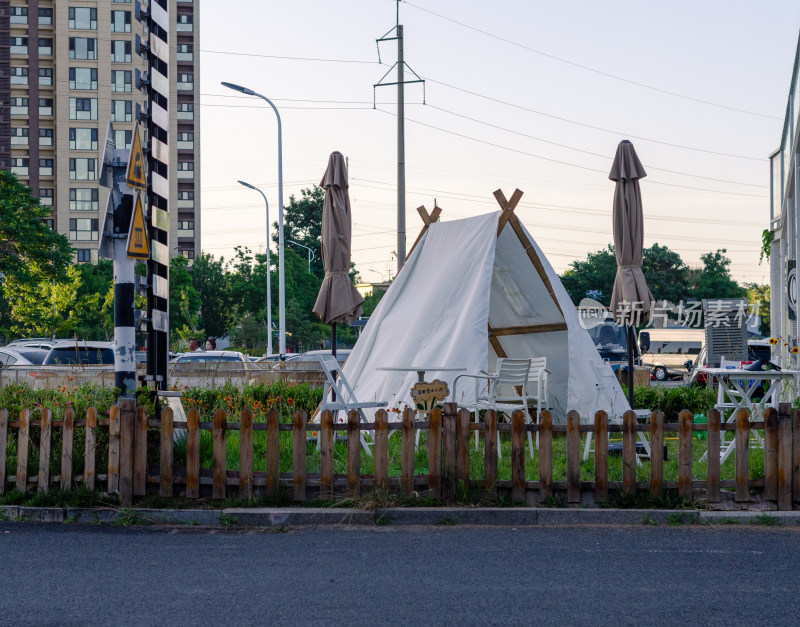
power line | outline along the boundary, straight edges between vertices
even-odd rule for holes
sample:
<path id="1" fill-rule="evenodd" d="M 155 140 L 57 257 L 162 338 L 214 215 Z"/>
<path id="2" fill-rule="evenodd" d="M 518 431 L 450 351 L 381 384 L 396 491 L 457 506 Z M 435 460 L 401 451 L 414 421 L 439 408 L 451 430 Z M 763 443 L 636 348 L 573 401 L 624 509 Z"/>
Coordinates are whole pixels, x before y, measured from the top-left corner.
<path id="1" fill-rule="evenodd" d="M 378 65 L 377 61 L 371 60 L 343 59 L 337 59 L 313 57 L 300 57 L 281 55 L 272 55 L 252 53 L 245 53 L 237 52 L 200 49 L 201 54 L 202 53 L 237 56 L 253 57 L 286 60 L 319 62 L 359 64 Z"/>
<path id="2" fill-rule="evenodd" d="M 511 133 L 520 136 L 581 153 L 606 159 L 610 156 L 606 154 L 597 153 L 563 144 L 510 129 L 461 114 L 434 105 L 428 104 L 430 108 L 438 110 L 448 114 L 496 129 Z M 764 189 L 769 187 L 761 184 L 753 184 L 699 175 L 657 167 L 649 164 L 645 164 L 648 169 L 658 171 L 684 176 L 718 182 L 759 188 Z"/>
<path id="3" fill-rule="evenodd" d="M 479 143 L 523 155 L 558 164 L 607 175 L 607 171 L 551 158 L 480 139 L 464 134 L 449 130 L 433 125 L 409 118 L 405 118 L 410 122 Z M 767 198 L 767 195 L 755 194 L 747 194 L 739 192 L 733 192 L 694 187 L 671 183 L 656 181 L 649 179 L 648 183 L 655 185 L 659 185 L 711 193 L 759 198 Z M 383 109 L 376 109 L 389 115 L 396 115 L 391 112 Z"/>
<path id="4" fill-rule="evenodd" d="M 776 116 L 765 114 L 718 103 L 675 92 L 630 79 L 569 60 L 531 47 L 470 25 L 422 7 L 406 0 L 402 0 L 404 3 L 417 9 L 465 28 L 525 50 L 568 65 L 609 78 L 675 97 L 711 106 L 769 119 L 782 119 Z"/>

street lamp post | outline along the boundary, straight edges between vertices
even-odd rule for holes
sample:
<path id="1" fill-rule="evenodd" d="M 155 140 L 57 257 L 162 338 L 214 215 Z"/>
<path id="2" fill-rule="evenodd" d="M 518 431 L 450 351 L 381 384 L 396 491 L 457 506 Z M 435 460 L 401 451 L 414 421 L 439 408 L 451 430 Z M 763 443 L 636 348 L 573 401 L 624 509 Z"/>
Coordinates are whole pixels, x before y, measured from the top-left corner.
<path id="1" fill-rule="evenodd" d="M 280 114 L 272 101 L 248 88 L 223 81 L 222 85 L 235 91 L 260 98 L 267 102 L 276 114 L 278 127 L 278 174 L 279 182 L 278 186 L 279 200 L 278 213 L 279 217 L 278 248 L 279 307 L 279 352 L 282 359 L 286 352 L 285 300 L 284 257 L 284 217 L 283 194 L 282 153 L 282 130 Z"/>
<path id="2" fill-rule="evenodd" d="M 260 193 L 264 199 L 266 210 L 266 291 L 267 313 L 268 342 L 267 351 L 267 355 L 273 355 L 271 305 L 271 289 L 270 266 L 270 241 L 269 230 L 270 226 L 269 217 L 269 207 L 266 195 L 259 188 L 240 180 L 237 182 L 246 187 L 252 189 Z"/>
<path id="3" fill-rule="evenodd" d="M 311 263 L 315 256 L 314 251 L 309 247 L 292 240 L 287 240 L 288 243 L 304 248 L 308 251 L 308 273 L 311 274 Z"/>

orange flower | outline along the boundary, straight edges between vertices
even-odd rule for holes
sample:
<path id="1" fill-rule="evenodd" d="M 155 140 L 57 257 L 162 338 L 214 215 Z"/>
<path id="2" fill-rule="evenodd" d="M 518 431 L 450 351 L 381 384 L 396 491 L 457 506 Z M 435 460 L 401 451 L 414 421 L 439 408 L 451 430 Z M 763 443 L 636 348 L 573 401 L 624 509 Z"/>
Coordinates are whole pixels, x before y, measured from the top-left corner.
<path id="1" fill-rule="evenodd" d="M 294 405 L 294 399 L 289 398 L 288 400 L 287 398 L 287 403 L 290 405 Z"/>

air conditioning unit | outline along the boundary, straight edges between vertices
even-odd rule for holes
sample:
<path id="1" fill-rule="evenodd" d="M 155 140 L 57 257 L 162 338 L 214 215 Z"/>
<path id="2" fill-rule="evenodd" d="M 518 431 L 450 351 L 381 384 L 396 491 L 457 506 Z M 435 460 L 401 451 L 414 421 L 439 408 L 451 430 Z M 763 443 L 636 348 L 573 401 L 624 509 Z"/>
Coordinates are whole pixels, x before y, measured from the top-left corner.
<path id="1" fill-rule="evenodd" d="M 709 367 L 719 367 L 721 358 L 733 361 L 743 361 L 747 359 L 748 353 L 747 330 L 747 320 L 749 315 L 747 299 L 741 298 L 731 298 L 729 299 L 706 299 L 702 301 L 704 316 L 707 355 Z"/>

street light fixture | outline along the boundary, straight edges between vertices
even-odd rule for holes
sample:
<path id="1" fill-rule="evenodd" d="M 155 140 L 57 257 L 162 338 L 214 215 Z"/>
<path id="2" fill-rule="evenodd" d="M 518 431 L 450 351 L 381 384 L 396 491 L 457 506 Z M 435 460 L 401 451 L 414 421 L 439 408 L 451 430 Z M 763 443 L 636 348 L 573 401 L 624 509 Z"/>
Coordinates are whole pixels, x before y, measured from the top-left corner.
<path id="1" fill-rule="evenodd" d="M 266 195 L 258 188 L 246 182 L 240 180 L 237 182 L 246 187 L 254 190 L 260 193 L 264 200 L 266 208 L 266 291 L 267 313 L 268 342 L 267 351 L 267 355 L 273 355 L 272 327 L 271 306 L 270 250 L 270 241 L 269 230 L 270 226 L 269 215 L 269 207 Z"/>
<path id="2" fill-rule="evenodd" d="M 308 251 L 308 273 L 311 274 L 311 263 L 315 256 L 314 251 L 309 247 L 292 240 L 286 240 L 288 243 L 304 248 Z"/>
<path id="3" fill-rule="evenodd" d="M 280 115 L 275 105 L 266 97 L 246 87 L 222 81 L 222 85 L 235 91 L 260 98 L 267 102 L 276 114 L 278 127 L 278 175 L 279 181 L 278 185 L 279 202 L 278 213 L 279 217 L 278 244 L 278 267 L 279 289 L 279 352 L 282 359 L 286 352 L 285 298 L 284 257 L 284 217 L 283 194 L 282 151 L 282 128 Z"/>

